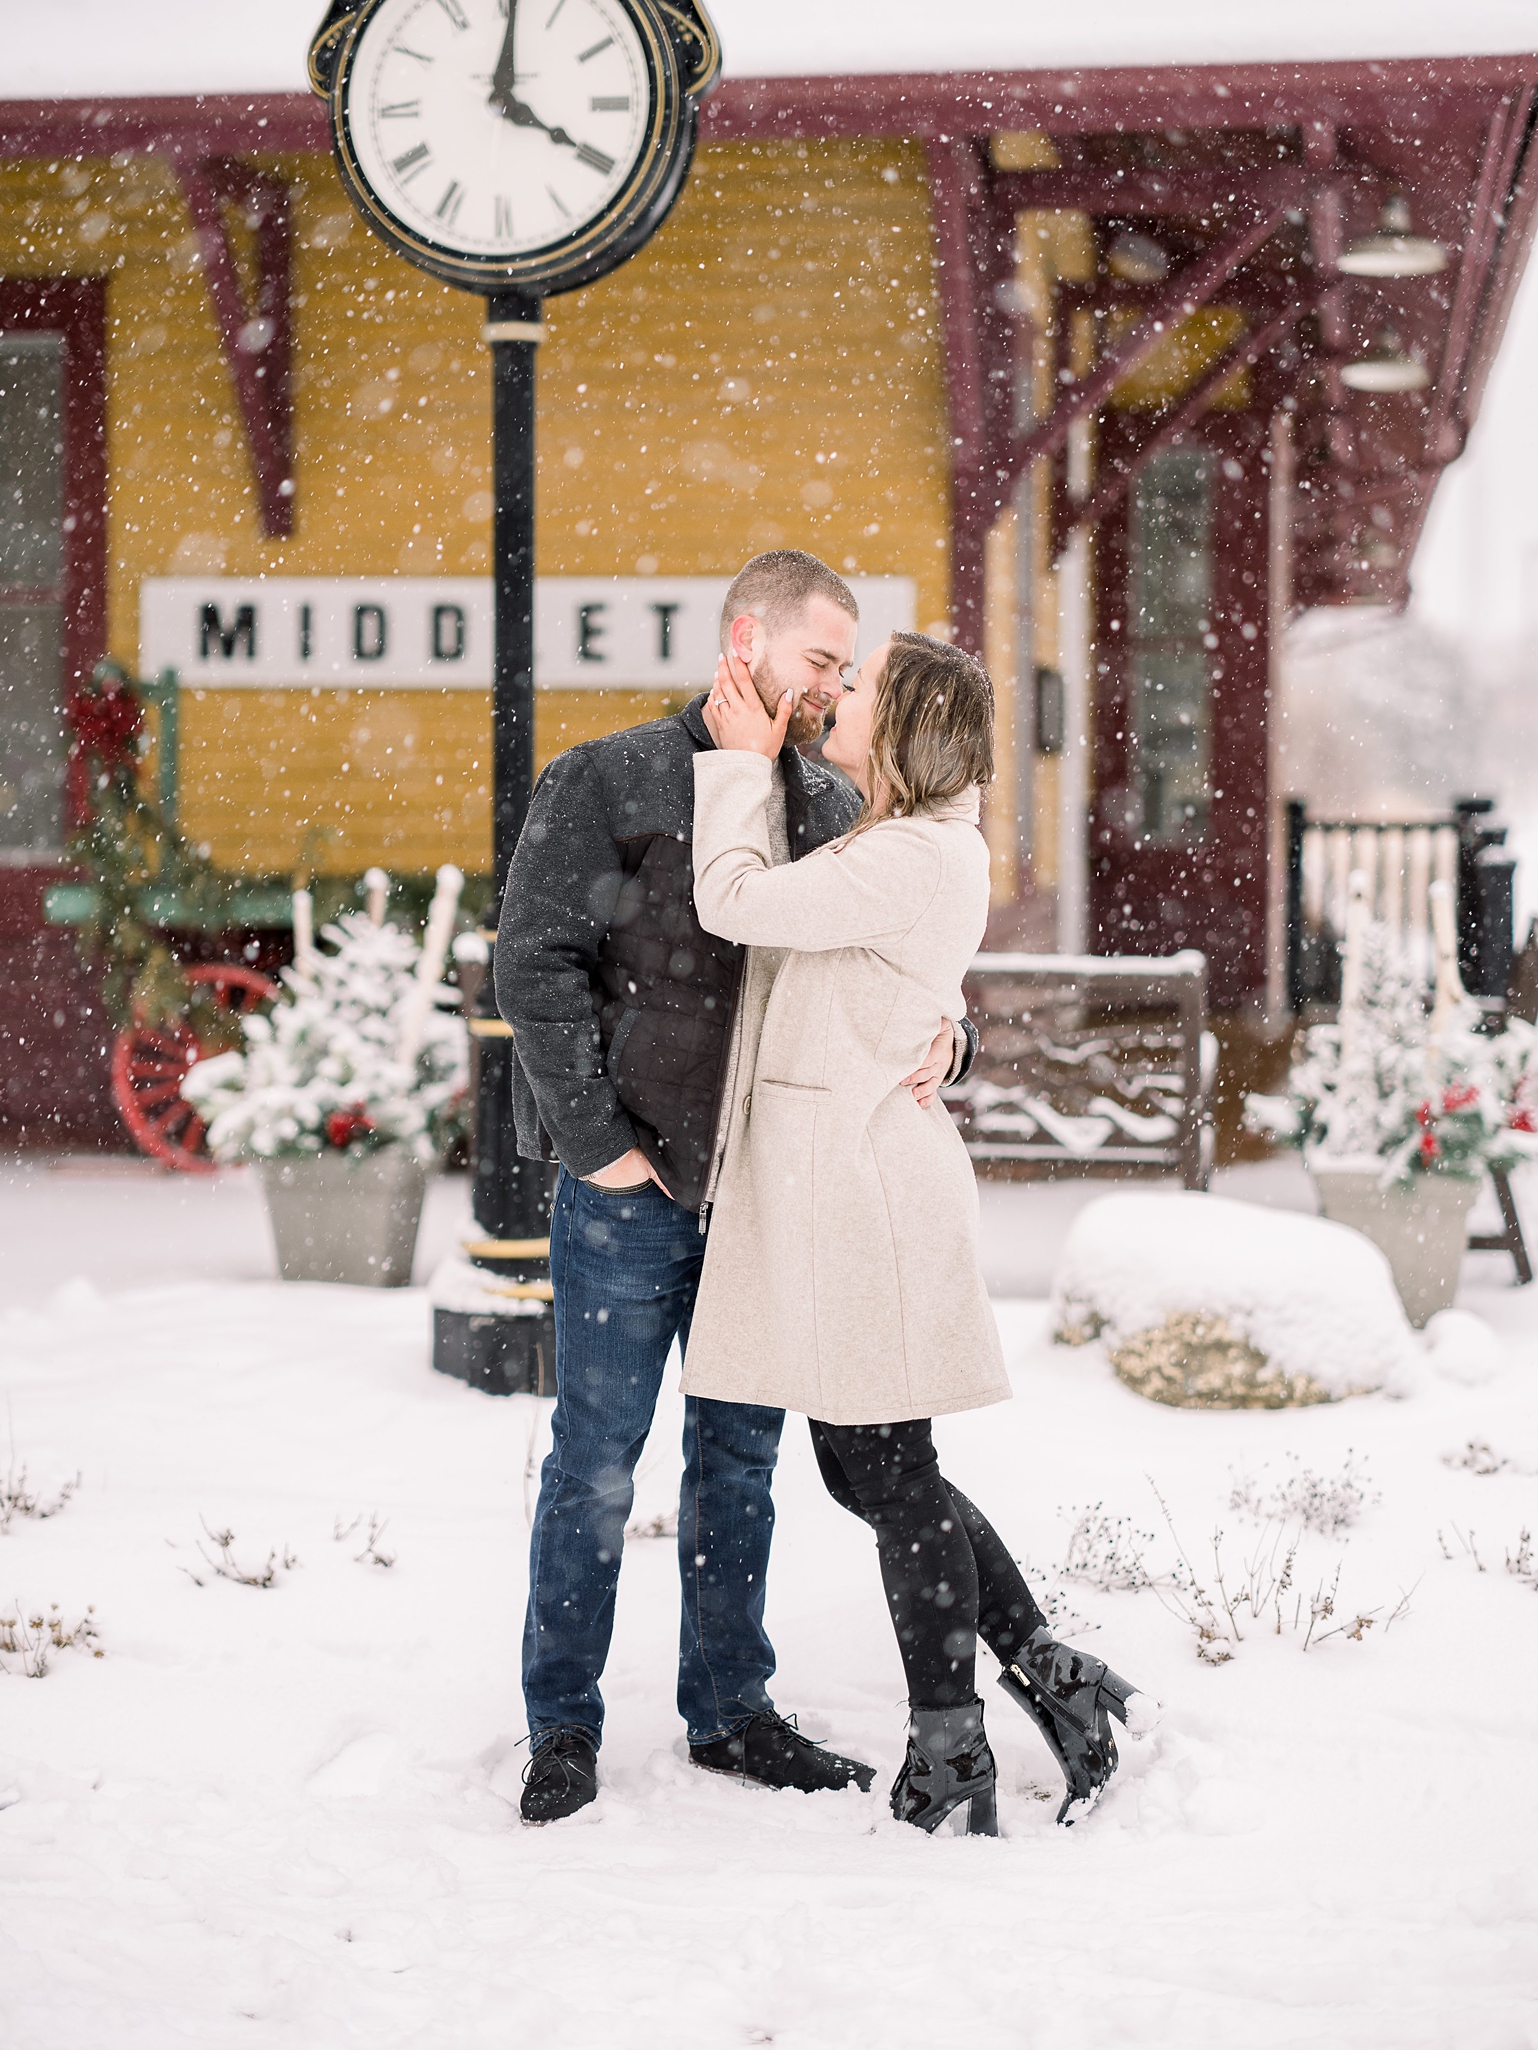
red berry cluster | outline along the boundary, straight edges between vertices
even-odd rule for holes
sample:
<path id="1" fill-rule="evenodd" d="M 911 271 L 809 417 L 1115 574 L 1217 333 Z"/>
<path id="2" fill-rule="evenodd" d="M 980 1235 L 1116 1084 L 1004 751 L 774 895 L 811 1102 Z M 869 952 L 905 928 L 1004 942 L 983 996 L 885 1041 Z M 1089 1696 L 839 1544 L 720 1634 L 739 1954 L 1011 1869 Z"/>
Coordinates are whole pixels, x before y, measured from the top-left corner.
<path id="1" fill-rule="evenodd" d="M 336 1149 L 345 1149 L 357 1138 L 375 1130 L 374 1120 L 370 1119 L 360 1105 L 351 1109 L 333 1111 L 326 1119 L 325 1130 L 329 1144 Z"/>

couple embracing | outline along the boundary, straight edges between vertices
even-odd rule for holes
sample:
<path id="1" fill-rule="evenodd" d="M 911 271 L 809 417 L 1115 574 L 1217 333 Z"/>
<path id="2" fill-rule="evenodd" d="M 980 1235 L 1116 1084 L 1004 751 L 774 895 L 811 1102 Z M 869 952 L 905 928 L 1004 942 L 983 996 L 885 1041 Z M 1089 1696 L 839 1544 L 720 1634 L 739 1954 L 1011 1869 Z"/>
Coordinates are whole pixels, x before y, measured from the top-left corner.
<path id="1" fill-rule="evenodd" d="M 969 1159 L 936 1090 L 965 1073 L 975 1049 L 961 982 L 987 922 L 989 857 L 978 824 L 981 786 L 992 776 L 993 692 L 985 670 L 961 651 L 918 634 L 895 634 L 852 675 L 858 606 L 844 581 L 811 555 L 781 550 L 751 560 L 727 593 L 716 682 L 675 716 L 574 747 L 551 764 L 538 784 L 504 895 L 495 959 L 498 1005 L 513 1030 L 519 1151 L 561 1163 L 551 1225 L 558 1392 L 533 1533 L 522 1670 L 532 1749 L 521 1805 L 527 1822 L 558 1821 L 595 1798 L 606 1660 L 633 1478 L 674 1338 L 683 1350 L 686 1412 L 678 1539 L 683 1594 L 678 1696 L 693 1764 L 748 1781 L 809 1792 L 872 1786 L 872 1768 L 818 1746 L 773 1709 L 764 1604 L 774 1512 L 770 1486 L 786 1410 L 807 1415 L 818 1465 L 833 1498 L 870 1525 L 909 1689 L 908 1748 L 890 1803 L 900 1821 L 996 1833 L 995 1772 L 976 1689 L 976 1638 L 999 1659 L 1002 1685 L 1039 1727 L 1065 1775 L 1064 1823 L 1089 1812 L 1116 1766 L 1110 1717 L 1139 1728 L 1153 1708 L 1098 1660 L 1055 1641 L 1003 1539 L 937 1464 L 930 1419 L 1010 1396 L 977 1256 L 977 1197 Z M 825 732 L 822 767 L 798 751 Z"/>

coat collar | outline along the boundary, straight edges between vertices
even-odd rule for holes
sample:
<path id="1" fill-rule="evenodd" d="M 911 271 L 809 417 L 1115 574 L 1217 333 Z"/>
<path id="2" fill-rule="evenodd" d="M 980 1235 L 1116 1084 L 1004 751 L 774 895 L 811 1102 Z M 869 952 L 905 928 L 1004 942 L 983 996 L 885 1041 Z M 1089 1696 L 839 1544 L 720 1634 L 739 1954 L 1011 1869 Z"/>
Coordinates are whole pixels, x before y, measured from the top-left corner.
<path id="1" fill-rule="evenodd" d="M 702 692 L 687 703 L 678 716 L 696 746 L 705 749 L 713 749 L 715 745 L 704 722 L 702 712 L 708 693 Z"/>
<path id="2" fill-rule="evenodd" d="M 787 744 L 779 756 L 785 787 L 788 836 L 793 860 L 826 837 L 829 823 L 812 819 L 814 801 L 827 798 L 835 781 L 832 771 L 811 765 L 794 745 Z M 709 693 L 700 692 L 677 716 L 697 748 L 714 751 L 714 744 L 701 712 Z"/>
<path id="3" fill-rule="evenodd" d="M 975 785 L 923 816 L 933 820 L 959 820 L 975 824 L 979 823 L 981 808 L 981 787 Z"/>

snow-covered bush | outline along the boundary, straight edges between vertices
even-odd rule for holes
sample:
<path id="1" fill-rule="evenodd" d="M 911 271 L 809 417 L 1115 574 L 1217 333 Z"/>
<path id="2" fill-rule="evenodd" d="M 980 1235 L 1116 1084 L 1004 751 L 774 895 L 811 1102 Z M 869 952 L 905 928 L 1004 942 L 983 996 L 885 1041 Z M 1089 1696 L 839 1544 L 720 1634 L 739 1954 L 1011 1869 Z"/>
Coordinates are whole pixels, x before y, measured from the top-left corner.
<path id="1" fill-rule="evenodd" d="M 1102 1342 L 1113 1369 L 1134 1391 L 1173 1406 L 1239 1408 L 1296 1406 L 1408 1383 L 1417 1369 L 1417 1350 L 1385 1258 L 1363 1235 L 1328 1220 L 1228 1201 L 1196 1192 L 1128 1192 L 1099 1197 L 1075 1219 L 1053 1282 L 1053 1330 L 1060 1343 Z"/>
<path id="2" fill-rule="evenodd" d="M 1302 1150 L 1306 1158 L 1379 1163 L 1385 1185 L 1427 1172 L 1477 1178 L 1490 1166 L 1507 1168 L 1538 1154 L 1538 1030 L 1516 1019 L 1499 1036 L 1476 1031 L 1479 1012 L 1464 1004 L 1437 1033 L 1388 926 L 1370 922 L 1362 934 L 1361 998 L 1352 1021 L 1311 1027 L 1283 1096 L 1249 1095 L 1245 1122 L 1250 1129 Z"/>
<path id="3" fill-rule="evenodd" d="M 315 1154 L 330 1148 L 365 1150 L 398 1143 L 423 1160 L 443 1156 L 462 1131 L 468 1075 L 467 1031 L 463 1019 L 437 1008 L 460 1000 L 456 991 L 438 984 L 420 1022 L 412 1015 L 421 1004 L 418 943 L 389 924 L 375 925 L 365 913 L 348 913 L 322 932 L 334 951 L 310 954 L 307 971 L 283 970 L 287 992 L 269 1014 L 242 1018 L 245 1048 L 194 1064 L 181 1089 L 207 1122 L 210 1151 L 221 1161 Z"/>

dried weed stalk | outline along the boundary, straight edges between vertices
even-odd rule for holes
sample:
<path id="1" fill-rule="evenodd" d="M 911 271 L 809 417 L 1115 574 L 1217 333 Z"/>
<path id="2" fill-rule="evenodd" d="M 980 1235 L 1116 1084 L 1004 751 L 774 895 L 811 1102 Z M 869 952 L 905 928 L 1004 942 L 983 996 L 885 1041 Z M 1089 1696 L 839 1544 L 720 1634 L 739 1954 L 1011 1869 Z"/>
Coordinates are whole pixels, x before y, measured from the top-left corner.
<path id="1" fill-rule="evenodd" d="M 1154 1577 L 1146 1564 L 1146 1548 L 1155 1544 L 1154 1534 L 1137 1529 L 1129 1519 L 1108 1517 L 1101 1502 L 1075 1512 L 1060 1510 L 1059 1515 L 1074 1516 L 1060 1569 L 1065 1578 L 1086 1583 L 1101 1592 L 1140 1591 L 1154 1586 Z"/>
<path id="2" fill-rule="evenodd" d="M 1231 1513 L 1243 1515 L 1260 1524 L 1296 1521 L 1301 1528 L 1331 1538 L 1355 1524 L 1366 1507 L 1375 1506 L 1381 1497 L 1372 1485 L 1366 1461 L 1349 1448 L 1341 1471 L 1333 1475 L 1322 1475 L 1303 1465 L 1296 1452 L 1286 1454 L 1291 1469 L 1281 1479 L 1270 1482 L 1266 1465 L 1257 1476 L 1234 1475 L 1228 1506 Z"/>
<path id="3" fill-rule="evenodd" d="M 274 1587 L 281 1574 L 291 1571 L 301 1562 L 286 1546 L 271 1549 L 263 1566 L 255 1570 L 242 1567 L 232 1553 L 236 1535 L 230 1530 L 214 1531 L 200 1518 L 206 1536 L 217 1550 L 211 1555 L 201 1541 L 195 1547 L 210 1575 L 241 1585 L 263 1589 Z M 199 1573 L 183 1565 L 181 1569 L 198 1587 L 207 1583 Z"/>
<path id="4" fill-rule="evenodd" d="M 1173 1572 L 1150 1579 L 1162 1602 L 1194 1631 L 1198 1658 L 1215 1665 L 1230 1660 L 1250 1629 L 1267 1626 L 1273 1635 L 1302 1633 L 1302 1651 L 1338 1633 L 1360 1643 L 1379 1611 L 1359 1612 L 1351 1620 L 1320 1630 L 1335 1618 L 1343 1558 L 1337 1560 L 1332 1577 L 1320 1578 L 1310 1594 L 1297 1584 L 1298 1557 L 1306 1526 L 1301 1516 L 1294 1521 L 1271 1516 L 1263 1524 L 1252 1550 L 1235 1556 L 1225 1549 L 1228 1534 L 1219 1526 L 1211 1534 L 1211 1578 L 1198 1569 L 1179 1536 L 1167 1503 L 1150 1475 L 1149 1481 L 1174 1545 L 1178 1564 Z M 1409 1596 L 1404 1593 L 1391 1621 L 1408 1611 Z"/>
<path id="5" fill-rule="evenodd" d="M 1538 1561 L 1534 1555 L 1532 1535 L 1528 1527 L 1524 1526 L 1519 1531 L 1514 1548 L 1504 1548 L 1504 1570 L 1525 1586 L 1538 1592 Z M 1455 1563 L 1460 1555 L 1473 1560 L 1478 1572 L 1483 1573 L 1488 1570 L 1477 1549 L 1476 1535 L 1471 1528 L 1466 1532 L 1455 1526 L 1449 1526 L 1460 1550 L 1456 1553 L 1450 1548 L 1444 1529 L 1438 1528 L 1437 1537 L 1444 1559 Z"/>
<path id="6" fill-rule="evenodd" d="M 1472 1528 L 1466 1533 L 1454 1525 L 1450 1527 L 1463 1555 L 1472 1559 L 1478 1571 L 1483 1574 L 1487 1569 L 1479 1556 Z M 1457 1556 L 1449 1547 L 1443 1529 L 1439 1527 L 1436 1534 L 1439 1546 L 1445 1559 L 1452 1563 Z"/>
<path id="7" fill-rule="evenodd" d="M 1510 1461 L 1504 1456 L 1497 1454 L 1487 1441 L 1471 1439 L 1456 1453 L 1442 1454 L 1442 1463 L 1447 1467 L 1485 1477 L 1491 1476 L 1508 1468 Z"/>
<path id="8" fill-rule="evenodd" d="M 20 1670 L 24 1677 L 41 1678 L 48 1672 L 54 1653 L 69 1649 L 88 1650 L 95 1659 L 104 1656 L 94 1618 L 94 1607 L 88 1607 L 84 1616 L 73 1626 L 66 1626 L 57 1604 L 51 1604 L 47 1614 L 28 1613 L 19 1599 L 14 1602 L 14 1614 L 0 1617 L 0 1673 L 15 1670 L 4 1662 L 7 1656 L 20 1659 Z"/>
<path id="9" fill-rule="evenodd" d="M 0 1486 L 0 1536 L 7 1533 L 15 1517 L 45 1520 L 60 1513 L 68 1504 L 80 1485 L 81 1477 L 79 1473 L 64 1483 L 52 1497 L 45 1497 L 30 1488 L 25 1463 L 18 1469 L 12 1464 Z"/>
<path id="10" fill-rule="evenodd" d="M 354 1556 L 356 1563 L 367 1563 L 387 1569 L 395 1565 L 397 1555 L 383 1550 L 379 1542 L 388 1526 L 388 1519 L 380 1517 L 377 1511 L 369 1512 L 367 1532 L 363 1550 Z M 355 1535 L 364 1521 L 361 1511 L 345 1524 L 340 1514 L 334 1521 L 333 1538 L 335 1542 L 344 1542 Z"/>
<path id="11" fill-rule="evenodd" d="M 522 1475 L 522 1496 L 526 1527 L 532 1532 L 538 1491 L 539 1465 L 537 1455 L 542 1417 L 541 1407 L 537 1401 L 529 1405 L 529 1415 Z"/>
<path id="12" fill-rule="evenodd" d="M 677 1510 L 659 1513 L 645 1520 L 638 1519 L 627 1525 L 624 1534 L 625 1541 L 654 1539 L 677 1538 Z"/>
<path id="13" fill-rule="evenodd" d="M 1195 1634 L 1197 1657 L 1214 1666 L 1228 1662 L 1254 1629 L 1300 1636 L 1304 1652 L 1335 1634 L 1360 1643 L 1380 1615 L 1376 1609 L 1336 1622 L 1342 1556 L 1309 1594 L 1299 1583 L 1299 1554 L 1308 1531 L 1333 1539 L 1371 1501 L 1365 1465 L 1349 1453 L 1341 1474 L 1325 1478 L 1300 1465 L 1271 1487 L 1250 1479 L 1237 1479 L 1229 1500 L 1229 1510 L 1252 1517 L 1261 1526 L 1251 1546 L 1242 1550 L 1220 1525 L 1210 1535 L 1210 1565 L 1199 1566 L 1179 1535 L 1169 1506 L 1152 1475 L 1147 1477 L 1174 1549 L 1174 1564 L 1167 1569 L 1152 1562 L 1155 1534 L 1107 1514 L 1102 1504 L 1060 1514 L 1073 1517 L 1060 1572 L 1106 1593 L 1150 1591 Z M 1408 1611 L 1413 1589 L 1403 1592 L 1384 1629 Z"/>

